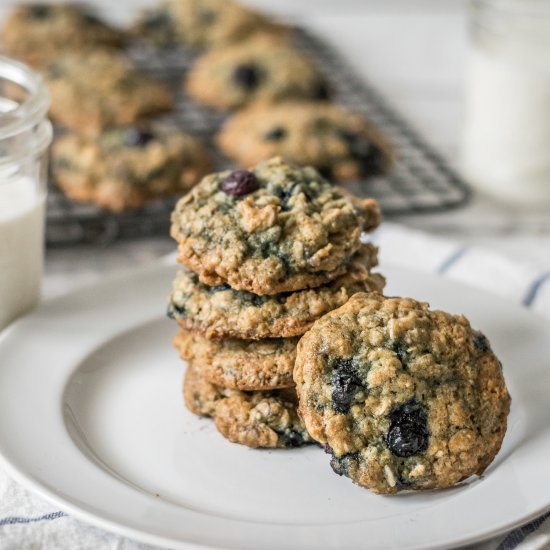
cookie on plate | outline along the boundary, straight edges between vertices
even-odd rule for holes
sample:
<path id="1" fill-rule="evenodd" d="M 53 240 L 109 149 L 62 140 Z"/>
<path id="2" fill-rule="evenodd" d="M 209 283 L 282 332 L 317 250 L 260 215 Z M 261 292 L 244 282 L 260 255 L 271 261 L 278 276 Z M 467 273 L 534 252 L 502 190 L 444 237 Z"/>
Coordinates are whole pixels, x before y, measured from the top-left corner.
<path id="1" fill-rule="evenodd" d="M 188 365 L 184 380 L 183 390 L 186 407 L 196 415 L 213 417 L 216 428 L 226 438 L 232 442 L 255 448 L 291 448 L 314 442 L 307 432 L 296 410 L 297 403 L 295 391 L 291 389 L 263 392 L 246 392 L 225 389 L 210 383 L 201 375 L 201 369 L 192 362 Z"/>
<path id="2" fill-rule="evenodd" d="M 237 42 L 256 32 L 283 33 L 284 27 L 271 21 L 266 17 L 247 7 L 240 5 L 232 0 L 165 0 L 153 8 L 142 13 L 134 25 L 133 34 L 141 37 L 159 47 L 185 46 L 197 49 L 206 49 L 214 47 L 220 47 Z"/>
<path id="3" fill-rule="evenodd" d="M 269 104 L 255 105 L 238 112 L 229 119 L 217 136 L 216 141 L 224 153 L 239 165 L 248 166 L 277 155 L 298 164 L 315 166 L 325 177 L 339 181 L 358 180 L 385 173 L 392 163 L 392 148 L 380 131 L 359 115 L 338 106 L 323 102 L 285 102 L 273 105 Z"/>
<path id="4" fill-rule="evenodd" d="M 326 83 L 309 59 L 286 42 L 266 34 L 259 34 L 234 45 L 210 51 L 199 58 L 188 74 L 185 83 L 185 90 L 191 97 L 204 104 L 217 109 L 235 109 L 259 100 L 276 102 L 291 99 L 326 99 L 328 95 Z"/>
<path id="5" fill-rule="evenodd" d="M 76 201 L 93 202 L 99 206 L 114 211 L 137 208 L 156 198 L 188 191 L 211 168 L 207 152 L 197 140 L 175 128 L 153 123 L 113 128 L 95 137 L 85 137 L 74 134 L 64 135 L 54 143 L 52 154 L 53 175 L 57 184 L 67 196 Z"/>
<path id="6" fill-rule="evenodd" d="M 234 290 L 245 290 L 260 295 L 273 294 L 320 286 L 345 272 L 351 259 L 361 246 L 360 233 L 373 229 L 379 224 L 380 214 L 376 200 L 353 197 L 321 177 L 313 168 L 296 166 L 275 158 L 257 165 L 249 171 L 221 172 L 207 176 L 178 202 L 172 216 L 171 236 L 178 242 L 179 261 L 198 274 L 202 282 L 213 287 L 227 282 Z"/>
<path id="7" fill-rule="evenodd" d="M 208 338 L 240 338 L 245 339 L 284 338 L 302 335 L 314 321 L 329 311 L 341 306 L 356 292 L 376 291 L 381 292 L 384 286 L 384 279 L 381 275 L 371 273 L 370 269 L 376 265 L 377 250 L 372 244 L 365 244 L 351 261 L 345 273 L 332 281 L 317 288 L 300 290 L 290 293 L 261 296 L 244 291 L 237 291 L 226 285 L 211 287 L 200 282 L 198 275 L 188 270 L 182 270 L 175 278 L 169 300 L 168 315 L 176 320 L 184 329 L 202 332 Z"/>
<path id="8" fill-rule="evenodd" d="M 137 68 L 124 56 L 105 50 L 95 50 L 84 54 L 69 54 L 58 59 L 47 67 L 45 78 L 52 99 L 50 115 L 54 122 L 86 135 L 94 135 L 111 126 L 127 124 L 131 124 L 146 116 L 167 111 L 172 107 L 172 99 L 167 89 Z"/>
<path id="9" fill-rule="evenodd" d="M 294 383 L 292 378 L 298 338 L 274 338 L 259 340 L 244 340 L 231 338 L 220 340 L 210 340 L 199 334 L 181 329 L 174 339 L 174 345 L 179 352 L 182 359 L 190 361 L 199 366 L 203 377 L 211 383 L 227 388 L 248 391 L 269 390 L 293 387 Z"/>
<path id="10" fill-rule="evenodd" d="M 428 489 L 449 487 L 475 474 L 481 475 L 499 451 L 506 429 L 510 403 L 500 363 L 483 334 L 472 329 L 465 317 L 429 310 L 428 305 L 408 298 L 385 298 L 379 295 L 355 294 L 344 306 L 321 318 L 300 340 L 294 375 L 300 403 L 299 410 L 309 433 L 332 454 L 331 466 L 337 474 L 348 476 L 356 483 L 379 493 L 393 493 L 407 489 Z"/>
<path id="11" fill-rule="evenodd" d="M 124 40 L 124 34 L 99 19 L 87 6 L 80 4 L 58 4 L 34 3 L 14 7 L 6 19 L 0 34 L 5 53 L 34 67 L 41 68 L 67 51 L 81 52 L 99 47 L 121 47 Z"/>

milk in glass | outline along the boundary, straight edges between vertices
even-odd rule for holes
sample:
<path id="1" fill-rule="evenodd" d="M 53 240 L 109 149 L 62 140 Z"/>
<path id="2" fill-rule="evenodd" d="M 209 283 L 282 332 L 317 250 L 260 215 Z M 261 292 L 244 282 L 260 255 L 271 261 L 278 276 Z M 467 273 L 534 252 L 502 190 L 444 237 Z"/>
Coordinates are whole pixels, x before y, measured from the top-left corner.
<path id="1" fill-rule="evenodd" d="M 52 135 L 51 125 L 46 117 L 49 103 L 48 93 L 40 76 L 24 65 L 8 58 L 0 56 L 0 330 L 34 306 L 39 298 L 43 265 L 46 183 L 48 149 Z"/>
<path id="2" fill-rule="evenodd" d="M 37 191 L 37 183 L 25 178 L 13 179 L 0 169 L 0 329 L 35 305 L 39 297 L 43 264 L 45 200 Z"/>
<path id="3" fill-rule="evenodd" d="M 502 0 L 497 1 L 479 0 L 472 3 L 472 46 L 466 88 L 463 145 L 463 168 L 470 182 L 477 188 L 501 200 L 521 205 L 550 206 L 550 2 Z"/>

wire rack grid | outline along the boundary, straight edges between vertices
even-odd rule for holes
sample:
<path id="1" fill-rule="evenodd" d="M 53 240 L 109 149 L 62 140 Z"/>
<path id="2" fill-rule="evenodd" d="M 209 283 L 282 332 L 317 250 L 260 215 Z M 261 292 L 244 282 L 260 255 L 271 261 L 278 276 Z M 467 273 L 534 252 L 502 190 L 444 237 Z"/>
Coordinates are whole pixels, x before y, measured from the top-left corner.
<path id="1" fill-rule="evenodd" d="M 297 47 L 310 57 L 327 80 L 335 101 L 351 110 L 362 114 L 380 128 L 392 143 L 395 151 L 396 162 L 388 175 L 349 184 L 348 189 L 358 195 L 377 198 L 386 217 L 410 214 L 446 211 L 464 205 L 471 196 L 468 187 L 439 154 L 398 114 L 387 104 L 373 86 L 362 78 L 358 78 L 337 53 L 325 42 L 304 29 L 297 28 L 293 32 L 293 39 Z M 167 234 L 170 214 L 176 198 L 160 199 L 139 210 L 113 214 L 89 204 L 77 204 L 68 199 L 50 182 L 47 216 L 47 241 L 49 246 L 83 243 L 107 243 L 120 238 L 138 237 Z M 216 169 L 227 169 L 231 164 L 213 145 L 213 138 L 226 116 L 197 104 L 182 93 L 181 81 L 196 56 L 190 51 L 157 51 L 139 42 L 130 46 L 128 53 L 138 66 L 169 85 L 176 99 L 176 108 L 168 117 L 170 121 L 203 140 L 212 152 Z"/>

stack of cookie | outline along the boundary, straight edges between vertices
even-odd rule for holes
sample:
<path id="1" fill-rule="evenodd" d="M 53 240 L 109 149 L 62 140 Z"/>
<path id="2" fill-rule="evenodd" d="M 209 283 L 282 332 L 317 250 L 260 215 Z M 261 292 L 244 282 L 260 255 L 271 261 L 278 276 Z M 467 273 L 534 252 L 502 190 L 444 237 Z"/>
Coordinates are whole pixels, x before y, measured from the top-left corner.
<path id="1" fill-rule="evenodd" d="M 379 224 L 380 216 L 376 201 L 358 199 L 326 181 L 313 168 L 302 168 L 275 158 L 257 165 L 249 171 L 223 172 L 210 175 L 179 201 L 173 213 L 171 234 L 178 243 L 179 261 L 185 266 L 175 279 L 169 301 L 169 314 L 181 327 L 174 344 L 188 364 L 184 385 L 185 405 L 197 415 L 213 417 L 217 429 L 229 440 L 253 447 L 295 447 L 312 441 L 298 414 L 293 372 L 297 344 L 300 337 L 318 318 L 345 303 L 353 293 L 383 290 L 384 278 L 370 271 L 376 264 L 376 248 L 361 241 L 361 234 L 372 230 Z"/>

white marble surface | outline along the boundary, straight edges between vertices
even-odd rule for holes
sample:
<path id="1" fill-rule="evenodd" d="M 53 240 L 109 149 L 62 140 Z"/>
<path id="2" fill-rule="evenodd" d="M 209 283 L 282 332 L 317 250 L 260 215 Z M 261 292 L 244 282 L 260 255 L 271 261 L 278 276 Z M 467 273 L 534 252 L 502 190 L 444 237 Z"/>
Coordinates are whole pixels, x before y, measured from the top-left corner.
<path id="1" fill-rule="evenodd" d="M 267 9 L 284 17 L 294 18 L 309 26 L 333 44 L 356 70 L 374 82 L 392 104 L 437 148 L 458 167 L 463 79 L 467 56 L 466 2 L 462 0 L 346 0 L 246 0 L 251 4 Z M 518 259 L 527 259 L 550 268 L 550 212 L 519 212 L 482 197 L 476 197 L 468 207 L 444 214 L 407 217 L 398 220 L 407 225 L 464 242 L 482 245 Z M 70 287 L 102 277 L 108 272 L 144 263 L 174 248 L 169 239 L 157 238 L 143 241 L 118 243 L 108 248 L 78 248 L 48 251 L 44 295 L 49 296 L 63 291 Z M 106 7 L 115 18 L 121 21 L 128 18 L 137 7 L 149 4 L 150 0 L 121 1 L 115 4 L 107 0 L 96 0 L 99 6 Z"/>

